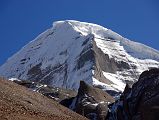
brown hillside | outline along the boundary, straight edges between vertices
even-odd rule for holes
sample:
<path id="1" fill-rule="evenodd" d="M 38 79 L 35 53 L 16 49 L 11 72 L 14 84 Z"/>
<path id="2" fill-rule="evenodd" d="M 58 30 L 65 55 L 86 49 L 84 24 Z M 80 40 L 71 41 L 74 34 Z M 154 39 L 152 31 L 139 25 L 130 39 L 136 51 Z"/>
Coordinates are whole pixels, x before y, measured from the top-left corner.
<path id="1" fill-rule="evenodd" d="M 0 79 L 0 120 L 83 120 L 87 119 L 75 113 L 64 107 L 52 100 L 36 92 L 34 92 L 22 86 L 16 84 L 10 81 Z"/>

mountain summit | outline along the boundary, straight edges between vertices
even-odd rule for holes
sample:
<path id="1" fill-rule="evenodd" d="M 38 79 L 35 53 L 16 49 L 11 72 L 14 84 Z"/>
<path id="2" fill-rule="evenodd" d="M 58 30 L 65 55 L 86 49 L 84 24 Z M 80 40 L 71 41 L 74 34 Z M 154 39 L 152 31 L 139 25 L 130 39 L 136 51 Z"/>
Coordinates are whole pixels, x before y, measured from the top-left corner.
<path id="1" fill-rule="evenodd" d="M 79 87 L 80 80 L 83 80 L 87 83 L 101 88 L 106 90 L 115 91 L 123 91 L 125 86 L 127 82 L 132 83 L 136 82 L 140 74 L 144 71 L 155 67 L 159 67 L 159 51 L 156 50 L 140 43 L 134 42 L 127 39 L 109 29 L 103 27 L 95 24 L 88 23 L 70 20 L 64 21 L 58 21 L 53 23 L 53 27 L 47 30 L 41 34 L 36 38 L 25 46 L 18 52 L 6 61 L 7 62 L 0 67 L 0 76 L 11 78 L 17 78 L 23 80 L 29 80 L 38 82 L 53 86 L 60 87 L 77 90 Z"/>

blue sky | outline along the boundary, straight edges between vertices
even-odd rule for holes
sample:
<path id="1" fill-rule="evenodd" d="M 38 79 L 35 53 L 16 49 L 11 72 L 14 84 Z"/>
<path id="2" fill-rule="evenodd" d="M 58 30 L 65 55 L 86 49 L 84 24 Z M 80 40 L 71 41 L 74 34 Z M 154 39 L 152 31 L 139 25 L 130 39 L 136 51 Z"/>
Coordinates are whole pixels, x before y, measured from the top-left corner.
<path id="1" fill-rule="evenodd" d="M 52 26 L 53 21 L 69 19 L 95 23 L 103 26 L 109 28 L 125 37 L 130 39 L 134 41 L 140 42 L 150 46 L 158 50 L 159 50 L 159 0 L 0 0 L 0 64 L 4 63 L 7 59 L 9 57 L 19 50 L 22 47 L 30 41 L 34 39 L 37 35 L 44 31 L 48 28 Z"/>

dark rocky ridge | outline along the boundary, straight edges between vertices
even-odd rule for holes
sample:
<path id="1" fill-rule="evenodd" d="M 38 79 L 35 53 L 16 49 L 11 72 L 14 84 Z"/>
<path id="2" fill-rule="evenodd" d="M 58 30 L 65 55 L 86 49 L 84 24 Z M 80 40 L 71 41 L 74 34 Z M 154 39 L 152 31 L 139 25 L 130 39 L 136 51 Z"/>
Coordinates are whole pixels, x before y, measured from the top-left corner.
<path id="1" fill-rule="evenodd" d="M 108 112 L 108 104 L 112 103 L 114 102 L 114 98 L 107 93 L 103 91 L 100 89 L 94 87 L 87 84 L 83 81 L 81 81 L 80 84 L 80 88 L 79 88 L 77 96 L 73 98 L 65 100 L 64 100 L 60 103 L 65 106 L 82 115 L 90 119 L 92 119 L 105 120 Z"/>
<path id="2" fill-rule="evenodd" d="M 109 117 L 109 120 L 157 120 L 159 117 L 159 69 L 155 68 L 157 69 L 152 69 L 144 72 L 141 74 L 139 79 L 132 87 L 132 89 L 128 84 L 126 87 L 121 97 L 120 96 L 120 100 L 116 101 L 112 106 L 111 110 L 112 110 Z"/>
<path id="3" fill-rule="evenodd" d="M 71 98 L 77 95 L 77 92 L 70 90 L 61 88 L 55 87 L 50 86 L 36 82 L 34 82 L 27 80 L 19 80 L 21 81 L 17 80 L 12 81 L 14 82 L 25 87 L 37 92 L 43 95 L 48 97 L 49 98 L 54 100 L 58 102 L 61 102 L 62 100 Z"/>

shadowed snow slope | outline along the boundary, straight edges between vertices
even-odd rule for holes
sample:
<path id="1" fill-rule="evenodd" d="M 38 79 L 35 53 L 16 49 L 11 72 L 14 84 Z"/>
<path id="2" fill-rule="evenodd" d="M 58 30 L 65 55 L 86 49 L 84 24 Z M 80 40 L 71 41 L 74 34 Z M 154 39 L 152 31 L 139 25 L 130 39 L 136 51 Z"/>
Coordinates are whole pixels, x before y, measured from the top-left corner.
<path id="1" fill-rule="evenodd" d="M 149 47 L 142 44 L 131 41 L 108 29 L 98 25 L 94 24 L 76 21 L 70 20 L 65 21 L 58 21 L 53 23 L 53 27 L 47 30 L 25 46 L 18 52 L 6 61 L 7 62 L 0 67 L 0 75 L 9 78 L 16 78 L 24 80 L 30 80 L 39 82 L 54 86 L 77 90 L 79 87 L 80 80 L 83 80 L 87 83 L 92 84 L 103 89 L 108 90 L 119 91 L 123 91 L 125 86 L 125 81 L 130 81 L 134 82 L 137 80 L 140 73 L 150 68 L 159 67 L 159 52 Z"/>

